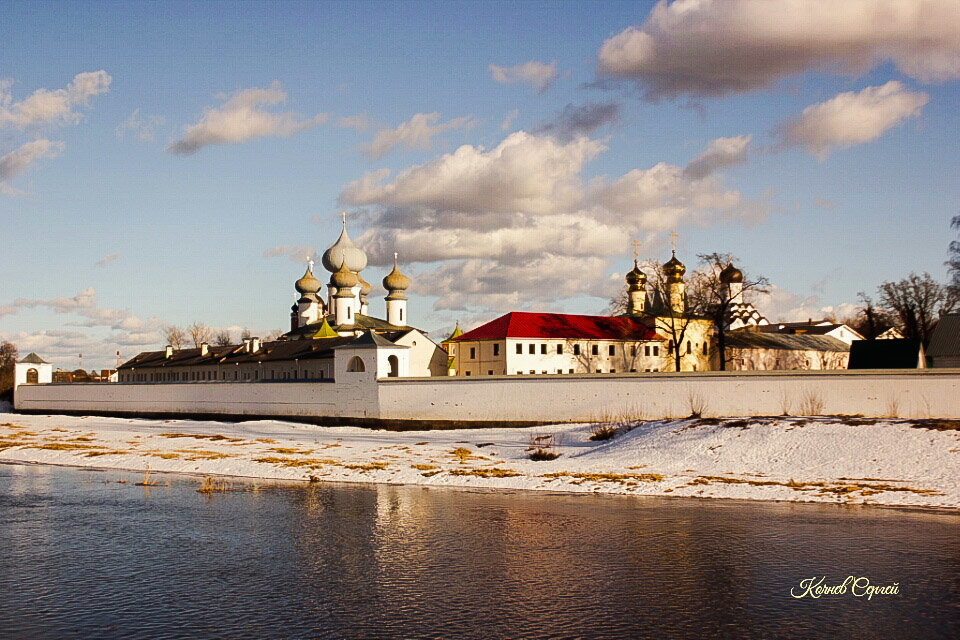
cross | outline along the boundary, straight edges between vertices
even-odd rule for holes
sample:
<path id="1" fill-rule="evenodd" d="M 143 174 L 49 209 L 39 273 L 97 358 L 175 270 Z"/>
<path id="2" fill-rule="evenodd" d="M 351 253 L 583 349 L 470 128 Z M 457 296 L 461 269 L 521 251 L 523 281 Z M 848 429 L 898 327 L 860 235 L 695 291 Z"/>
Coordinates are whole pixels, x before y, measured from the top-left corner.
<path id="1" fill-rule="evenodd" d="M 639 256 L 639 246 L 640 244 L 638 240 L 634 239 L 632 242 L 634 251 L 634 256 L 635 260 L 637 260 Z"/>
<path id="2" fill-rule="evenodd" d="M 312 271 L 314 265 L 314 261 L 308 257 L 308 266 L 310 271 Z"/>
<path id="3" fill-rule="evenodd" d="M 677 231 L 673 231 L 669 234 L 671 238 L 672 248 L 675 251 L 677 243 L 677 239 L 678 235 L 676 232 Z"/>
<path id="4" fill-rule="evenodd" d="M 344 227 L 345 226 L 346 220 L 346 211 L 344 210 L 345 211 L 341 211 L 341 215 L 343 223 Z"/>
<path id="5" fill-rule="evenodd" d="M 394 255 L 395 267 L 397 266 L 398 254 L 397 252 L 394 252 Z"/>

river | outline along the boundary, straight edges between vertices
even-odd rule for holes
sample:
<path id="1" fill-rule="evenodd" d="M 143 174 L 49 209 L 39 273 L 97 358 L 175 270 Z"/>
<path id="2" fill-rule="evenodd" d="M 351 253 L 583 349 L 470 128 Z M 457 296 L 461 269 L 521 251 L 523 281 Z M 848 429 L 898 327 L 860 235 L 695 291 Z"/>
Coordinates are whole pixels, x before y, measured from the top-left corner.
<path id="1" fill-rule="evenodd" d="M 960 516 L 950 513 L 846 506 L 461 490 L 382 485 L 286 484 L 228 480 L 227 491 L 199 493 L 200 477 L 153 474 L 150 486 L 137 486 L 145 477 L 124 472 L 0 464 L 0 637 L 9 638 L 498 638 L 757 637 L 960 638 Z M 816 597 L 807 579 L 824 577 L 821 586 L 848 583 L 841 592 Z M 870 598 L 868 586 L 885 588 Z"/>

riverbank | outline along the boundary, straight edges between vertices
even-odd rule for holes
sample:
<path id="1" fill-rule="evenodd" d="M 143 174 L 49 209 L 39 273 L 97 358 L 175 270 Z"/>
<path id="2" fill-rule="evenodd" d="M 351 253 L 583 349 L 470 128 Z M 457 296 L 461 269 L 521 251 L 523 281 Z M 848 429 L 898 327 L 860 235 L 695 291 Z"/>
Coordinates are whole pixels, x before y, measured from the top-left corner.
<path id="1" fill-rule="evenodd" d="M 657 495 L 960 508 L 960 421 L 870 419 L 843 417 L 789 417 L 667 420 L 596 424 L 561 424 L 534 428 L 396 432 L 347 427 L 324 427 L 280 421 L 225 422 L 33 415 L 0 412 L 0 461 L 283 480 L 380 483 L 646 495 Z M 606 440 L 590 439 L 603 430 L 615 432 Z"/>

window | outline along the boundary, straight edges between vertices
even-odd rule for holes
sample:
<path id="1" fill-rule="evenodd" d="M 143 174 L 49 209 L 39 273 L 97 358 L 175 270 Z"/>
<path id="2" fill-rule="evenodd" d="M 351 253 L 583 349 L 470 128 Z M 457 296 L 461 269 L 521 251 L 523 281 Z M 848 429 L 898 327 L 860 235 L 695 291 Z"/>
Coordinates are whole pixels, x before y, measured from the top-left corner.
<path id="1" fill-rule="evenodd" d="M 557 369 L 557 374 L 561 374 L 563 373 L 562 369 Z"/>
<path id="2" fill-rule="evenodd" d="M 600 369 L 596 369 L 596 373 L 598 374 L 602 373 L 602 370 Z"/>
<path id="3" fill-rule="evenodd" d="M 563 345 L 561 344 L 557 344 L 556 347 L 556 352 L 558 355 L 562 355 L 563 353 Z"/>
<path id="4" fill-rule="evenodd" d="M 541 354 L 544 355 L 547 353 L 547 345 L 544 343 L 543 343 L 539 346 L 541 346 Z"/>
<path id="5" fill-rule="evenodd" d="M 637 347 L 636 345 L 632 345 L 631 348 L 631 356 L 634 357 L 637 355 Z"/>
<path id="6" fill-rule="evenodd" d="M 536 374 L 536 371 L 534 370 L 530 370 L 529 373 L 532 374 Z"/>
<path id="7" fill-rule="evenodd" d="M 388 377 L 399 377 L 399 361 L 397 355 L 390 355 L 388 358 L 388 367 L 389 365 Z"/>
<path id="8" fill-rule="evenodd" d="M 691 342 L 688 340 L 686 347 L 686 352 L 687 354 L 691 354 L 692 352 L 691 346 Z"/>
<path id="9" fill-rule="evenodd" d="M 576 343 L 573 347 L 573 351 L 574 355 L 580 355 L 581 351 L 580 350 L 580 345 Z"/>
<path id="10" fill-rule="evenodd" d="M 476 355 L 476 349 L 475 347 L 471 347 L 470 350 L 470 359 L 475 359 Z"/>
<path id="11" fill-rule="evenodd" d="M 399 319 L 402 323 L 403 321 L 403 310 L 402 306 L 399 310 Z"/>
<path id="12" fill-rule="evenodd" d="M 668 354 L 673 354 L 674 344 L 673 340 L 670 340 L 668 344 Z"/>
<path id="13" fill-rule="evenodd" d="M 365 372 L 365 366 L 363 360 L 358 356 L 353 356 L 349 361 L 347 367 L 347 372 Z"/>
<path id="14" fill-rule="evenodd" d="M 529 346 L 529 354 L 535 354 L 536 352 L 536 345 L 531 343 Z"/>
<path id="15" fill-rule="evenodd" d="M 608 350 L 608 355 L 610 356 L 614 356 L 615 354 L 615 345 L 609 345 Z"/>
<path id="16" fill-rule="evenodd" d="M 599 351 L 599 349 L 598 345 L 594 344 L 595 345 L 592 345 L 591 351 L 592 355 L 598 355 Z"/>
<path id="17" fill-rule="evenodd" d="M 493 374 L 493 370 L 488 370 L 488 371 L 487 375 L 492 376 Z"/>
<path id="18" fill-rule="evenodd" d="M 653 348 L 653 355 L 655 356 L 659 356 L 659 346 L 657 345 L 656 344 Z"/>
<path id="19" fill-rule="evenodd" d="M 616 373 L 616 369 L 612 368 L 610 369 L 610 373 Z"/>
<path id="20" fill-rule="evenodd" d="M 651 354 L 651 350 L 650 345 L 645 345 L 644 350 L 644 355 L 646 356 L 650 356 Z"/>
<path id="21" fill-rule="evenodd" d="M 465 372 L 465 376 L 471 376 L 471 374 L 472 372 L 468 370 L 468 371 Z"/>
<path id="22" fill-rule="evenodd" d="M 574 373 L 574 369 L 570 368 L 572 369 L 569 369 L 569 374 L 573 374 Z"/>
<path id="23" fill-rule="evenodd" d="M 703 344 L 703 355 L 708 355 L 708 343 L 705 341 Z"/>
<path id="24" fill-rule="evenodd" d="M 517 354 L 521 354 L 523 353 L 522 348 L 522 344 L 519 344 L 519 342 L 516 346 L 516 352 Z"/>
<path id="25" fill-rule="evenodd" d="M 493 355 L 495 356 L 499 356 L 499 344 L 494 344 L 493 347 Z"/>

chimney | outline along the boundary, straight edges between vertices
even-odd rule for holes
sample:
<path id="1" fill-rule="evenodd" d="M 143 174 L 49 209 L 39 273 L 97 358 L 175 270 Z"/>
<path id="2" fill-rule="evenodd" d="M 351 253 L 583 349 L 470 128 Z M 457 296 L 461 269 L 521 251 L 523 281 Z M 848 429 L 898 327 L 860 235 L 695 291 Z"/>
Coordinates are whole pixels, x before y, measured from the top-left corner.
<path id="1" fill-rule="evenodd" d="M 244 338 L 243 341 L 243 348 L 245 353 L 250 353 L 251 349 L 251 339 L 249 338 Z"/>
<path id="2" fill-rule="evenodd" d="M 200 345 L 200 352 L 201 356 L 207 356 L 209 353 L 209 344 L 205 342 Z"/>
<path id="3" fill-rule="evenodd" d="M 170 345 L 166 345 L 165 350 L 165 358 L 168 359 L 172 357 L 174 351 L 172 346 Z"/>
<path id="4" fill-rule="evenodd" d="M 259 337 L 253 337 L 251 344 L 251 353 L 255 353 L 259 351 L 261 347 L 262 343 Z"/>

